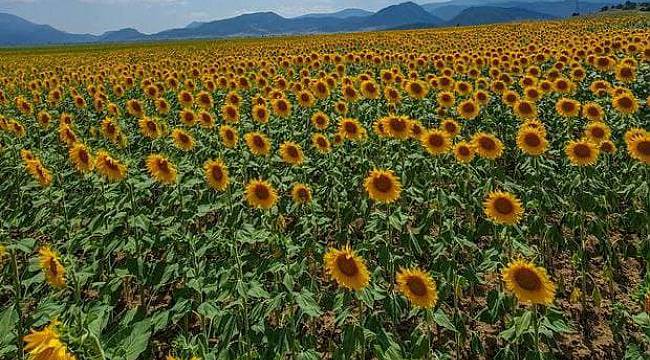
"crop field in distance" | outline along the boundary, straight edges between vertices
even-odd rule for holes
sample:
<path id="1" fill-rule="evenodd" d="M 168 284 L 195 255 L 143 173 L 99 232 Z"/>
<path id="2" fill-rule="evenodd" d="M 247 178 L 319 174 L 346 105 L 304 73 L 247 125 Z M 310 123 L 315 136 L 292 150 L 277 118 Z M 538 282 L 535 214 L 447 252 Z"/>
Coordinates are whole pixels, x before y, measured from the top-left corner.
<path id="1" fill-rule="evenodd" d="M 650 350 L 650 18 L 647 13 L 619 13 L 562 20 L 450 28 L 266 38 L 4 49 L 0 58 L 0 359 L 58 360 L 381 359 L 648 359 Z"/>

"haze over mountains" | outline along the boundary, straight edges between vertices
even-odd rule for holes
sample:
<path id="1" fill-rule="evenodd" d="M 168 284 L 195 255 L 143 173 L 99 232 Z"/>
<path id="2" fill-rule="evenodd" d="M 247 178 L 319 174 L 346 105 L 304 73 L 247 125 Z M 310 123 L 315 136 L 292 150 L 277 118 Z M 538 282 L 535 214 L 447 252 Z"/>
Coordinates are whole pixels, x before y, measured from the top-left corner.
<path id="1" fill-rule="evenodd" d="M 534 20 L 567 17 L 576 11 L 575 0 L 553 1 L 509 0 L 452 0 L 444 2 L 419 5 L 412 2 L 407 2 L 390 6 L 373 13 L 362 9 L 345 9 L 337 12 L 308 14 L 293 18 L 286 18 L 272 12 L 261 12 L 242 15 L 226 19 L 207 22 L 193 22 L 182 28 L 167 30 L 152 34 L 144 34 L 132 28 L 110 31 L 98 36 L 87 34 L 73 34 L 61 31 L 47 25 L 39 25 L 10 14 L 0 13 L 0 45 L 5 46 L 48 44 L 110 42 L 148 41 L 183 39 L 236 37 L 245 36 L 261 36 L 382 30 L 463 25 L 473 25 L 524 20 Z M 600 2 L 605 0 L 591 0 L 592 2 L 581 1 L 579 11 L 584 14 L 594 12 L 615 2 Z"/>

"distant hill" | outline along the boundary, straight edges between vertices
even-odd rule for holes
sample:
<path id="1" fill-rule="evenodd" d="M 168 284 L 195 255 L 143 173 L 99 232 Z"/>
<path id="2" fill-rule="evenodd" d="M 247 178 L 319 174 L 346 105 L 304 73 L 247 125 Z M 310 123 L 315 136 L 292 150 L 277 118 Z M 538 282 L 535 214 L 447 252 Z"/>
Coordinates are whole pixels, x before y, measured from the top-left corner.
<path id="1" fill-rule="evenodd" d="M 95 39 L 92 35 L 70 34 L 56 29 L 48 25 L 42 25 L 36 24 L 14 15 L 4 13 L 0 13 L 0 45 L 29 45 L 44 44 L 67 43 L 78 43 L 92 41 Z"/>
<path id="2" fill-rule="evenodd" d="M 320 18 L 329 17 L 342 19 L 354 17 L 365 17 L 369 16 L 373 14 L 373 12 L 361 9 L 354 8 L 351 8 L 331 13 L 317 13 L 305 14 L 296 18 Z"/>
<path id="3" fill-rule="evenodd" d="M 119 30 L 107 32 L 97 38 L 96 41 L 109 42 L 122 42 L 142 40 L 146 37 L 146 35 L 133 28 L 127 28 Z"/>
<path id="4" fill-rule="evenodd" d="M 490 6 L 482 6 L 478 7 L 470 7 L 461 11 L 458 15 L 447 22 L 451 25 L 473 25 L 509 22 L 521 20 L 540 20 L 554 18 L 550 15 L 541 13 L 518 8 L 506 8 Z"/>
<path id="5" fill-rule="evenodd" d="M 421 24 L 440 25 L 444 23 L 444 21 L 428 12 L 420 6 L 412 2 L 405 2 L 405 3 L 390 6 L 379 11 L 366 19 L 365 25 L 372 27 L 384 28 L 386 27 L 390 28 L 408 25 L 409 24 Z"/>
<path id="6" fill-rule="evenodd" d="M 526 0 L 452 0 L 445 2 L 432 3 L 421 5 L 424 9 L 434 15 L 448 21 L 457 16 L 464 10 L 473 7 L 489 7 L 512 8 L 550 15 L 554 17 L 570 17 L 576 10 L 576 0 L 565 0 L 561 1 L 553 0 L 544 1 Z M 615 3 L 615 0 L 599 0 L 589 1 L 581 0 L 578 9 L 581 14 L 585 14 L 597 12 L 603 7 Z"/>

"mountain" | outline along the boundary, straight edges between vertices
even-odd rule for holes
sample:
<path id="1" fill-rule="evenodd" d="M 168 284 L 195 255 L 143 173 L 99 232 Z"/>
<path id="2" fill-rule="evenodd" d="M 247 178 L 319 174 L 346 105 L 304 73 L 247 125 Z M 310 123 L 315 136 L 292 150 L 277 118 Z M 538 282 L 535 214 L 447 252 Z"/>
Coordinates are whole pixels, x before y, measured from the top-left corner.
<path id="1" fill-rule="evenodd" d="M 193 21 L 185 27 L 189 29 L 198 27 L 204 24 L 205 24 L 205 22 L 197 21 Z"/>
<path id="2" fill-rule="evenodd" d="M 449 21 L 454 17 L 459 15 L 462 11 L 471 7 L 481 7 L 486 6 L 490 7 L 513 8 L 550 15 L 554 17 L 570 17 L 576 10 L 576 0 L 564 0 L 560 1 L 554 0 L 541 1 L 529 0 L 489 0 L 485 1 L 477 0 L 452 0 L 447 2 L 430 3 L 422 5 L 425 10 L 436 16 Z M 586 1 L 584 0 L 579 2 L 578 10 L 582 14 L 593 13 L 599 11 L 602 7 L 614 4 L 617 0 L 600 0 Z"/>
<path id="3" fill-rule="evenodd" d="M 470 7 L 461 11 L 460 13 L 449 21 L 449 25 L 473 25 L 508 22 L 520 20 L 540 20 L 553 18 L 553 16 L 546 14 L 536 12 L 518 8 L 506 8 L 490 6 L 481 6 L 479 7 Z"/>
<path id="4" fill-rule="evenodd" d="M 404 26 L 411 24 L 419 24 L 440 25 L 444 23 L 443 20 L 433 15 L 420 6 L 412 2 L 406 2 L 397 5 L 393 5 L 383 9 L 368 17 L 364 23 L 369 27 L 386 28 L 392 28 Z"/>
<path id="5" fill-rule="evenodd" d="M 317 13 L 305 14 L 296 18 L 318 18 L 329 17 L 342 19 L 354 17 L 365 17 L 369 16 L 373 14 L 373 12 L 361 9 L 353 8 L 350 8 L 331 13 Z"/>
<path id="6" fill-rule="evenodd" d="M 91 41 L 95 38 L 91 35 L 71 34 L 56 29 L 50 26 L 36 24 L 14 15 L 4 13 L 0 13 L 0 34 L 3 34 L 0 38 L 0 45 L 30 45 L 43 44 L 66 43 L 78 43 Z"/>
<path id="7" fill-rule="evenodd" d="M 426 4 L 421 6 L 430 13 L 446 21 L 450 20 L 459 14 L 464 10 L 472 5 L 466 5 L 448 4 L 440 6 L 436 3 L 431 4 Z"/>
<path id="8" fill-rule="evenodd" d="M 108 42 L 122 42 L 143 40 L 146 36 L 146 35 L 133 28 L 127 28 L 119 30 L 107 32 L 98 37 L 95 41 Z"/>

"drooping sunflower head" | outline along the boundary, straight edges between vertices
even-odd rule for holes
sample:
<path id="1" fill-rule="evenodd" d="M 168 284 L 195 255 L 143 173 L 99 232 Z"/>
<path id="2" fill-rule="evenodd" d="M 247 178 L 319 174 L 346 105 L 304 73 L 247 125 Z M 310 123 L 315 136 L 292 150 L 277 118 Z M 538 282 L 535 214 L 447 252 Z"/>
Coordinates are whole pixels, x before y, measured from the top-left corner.
<path id="1" fill-rule="evenodd" d="M 420 137 L 420 141 L 422 145 L 426 150 L 430 154 L 435 156 L 447 153 L 451 147 L 451 141 L 447 132 L 442 130 L 432 129 L 427 131 Z"/>
<path id="2" fill-rule="evenodd" d="M 485 158 L 493 160 L 498 158 L 502 155 L 503 151 L 503 143 L 495 136 L 491 134 L 482 132 L 475 134 L 472 138 L 472 143 L 478 155 Z"/>
<path id="3" fill-rule="evenodd" d="M 234 128 L 228 125 L 222 125 L 219 129 L 220 138 L 224 146 L 228 148 L 233 148 L 237 145 L 239 138 L 238 131 Z"/>
<path id="4" fill-rule="evenodd" d="M 517 260 L 510 263 L 507 267 L 503 269 L 501 274 L 507 288 L 510 292 L 514 293 L 518 300 L 523 303 L 549 305 L 554 301 L 556 288 L 553 282 L 549 279 L 545 269 L 536 266 L 532 263 L 526 262 L 522 260 Z"/>
<path id="5" fill-rule="evenodd" d="M 509 225 L 516 225 L 521 219 L 524 212 L 523 206 L 520 200 L 514 195 L 508 192 L 494 191 L 488 195 L 483 204 L 484 208 L 484 212 L 489 219 L 496 224 Z"/>
<path id="6" fill-rule="evenodd" d="M 68 149 L 69 157 L 73 164 L 75 168 L 79 171 L 84 173 L 92 171 L 94 168 L 94 160 L 89 150 L 85 144 L 81 143 L 77 143 Z"/>
<path id="7" fill-rule="evenodd" d="M 95 165 L 96 169 L 99 173 L 110 181 L 119 181 L 126 177 L 127 172 L 127 168 L 125 164 L 114 158 L 108 153 L 102 150 L 96 154 L 96 158 Z"/>
<path id="8" fill-rule="evenodd" d="M 413 305 L 426 309 L 433 308 L 436 304 L 438 299 L 436 283 L 431 276 L 418 268 L 413 268 L 409 269 L 401 269 L 396 276 L 397 288 Z"/>
<path id="9" fill-rule="evenodd" d="M 44 246 L 39 249 L 39 264 L 45 275 L 47 281 L 52 287 L 61 288 L 65 286 L 65 269 L 61 263 L 59 255 L 48 246 Z"/>
<path id="10" fill-rule="evenodd" d="M 245 141 L 249 149 L 254 155 L 259 156 L 265 156 L 269 154 L 271 149 L 271 142 L 269 138 L 265 134 L 258 132 L 252 132 L 244 135 Z"/>
<path id="11" fill-rule="evenodd" d="M 376 169 L 370 172 L 369 176 L 365 179 L 364 186 L 370 198 L 375 201 L 382 203 L 391 203 L 399 199 L 401 191 L 401 183 L 395 174 L 390 170 L 384 170 Z"/>
<path id="12" fill-rule="evenodd" d="M 568 143 L 565 148 L 565 153 L 569 159 L 572 164 L 578 166 L 588 166 L 596 164 L 599 154 L 599 150 L 597 146 L 589 139 L 581 139 L 577 140 L 573 140 Z"/>
<path id="13" fill-rule="evenodd" d="M 148 171 L 150 175 L 154 180 L 163 184 L 170 185 L 175 183 L 177 178 L 177 172 L 176 168 L 167 158 L 162 155 L 158 154 L 150 154 L 147 158 L 145 163 Z"/>
<path id="14" fill-rule="evenodd" d="M 194 139 L 190 133 L 180 128 L 175 128 L 177 129 L 172 130 L 171 136 L 173 140 L 174 145 L 179 149 L 185 151 L 189 151 L 195 147 L 195 143 Z"/>
<path id="15" fill-rule="evenodd" d="M 519 129 L 517 136 L 517 147 L 523 152 L 528 155 L 534 156 L 538 156 L 542 154 L 547 150 L 548 146 L 548 142 L 542 130 L 535 128 L 523 126 Z"/>
<path id="16" fill-rule="evenodd" d="M 297 143 L 291 141 L 287 141 L 280 145 L 280 155 L 283 161 L 289 164 L 294 165 L 301 165 L 304 161 L 304 156 L 303 152 L 301 148 Z"/>
<path id="17" fill-rule="evenodd" d="M 277 192 L 269 182 L 264 180 L 250 180 L 246 186 L 245 191 L 245 195 L 248 205 L 254 208 L 269 209 L 277 202 Z"/>
<path id="18" fill-rule="evenodd" d="M 34 179 L 43 187 L 47 187 L 51 185 L 53 178 L 51 173 L 42 163 L 40 159 L 36 158 L 34 160 L 30 160 L 25 162 L 25 166 L 27 170 Z"/>
<path id="19" fill-rule="evenodd" d="M 206 180 L 210 186 L 214 189 L 219 191 L 223 191 L 229 186 L 230 182 L 228 168 L 222 160 L 216 159 L 218 160 L 208 160 L 204 165 L 204 171 Z"/>
<path id="20" fill-rule="evenodd" d="M 360 291 L 368 285 L 370 280 L 370 275 L 362 258 L 355 253 L 350 247 L 347 246 L 339 250 L 334 248 L 327 251 L 324 257 L 325 270 L 330 277 L 336 281 L 339 286 L 356 291 Z"/>
<path id="21" fill-rule="evenodd" d="M 297 204 L 305 204 L 310 203 L 312 199 L 312 195 L 310 187 L 305 184 L 297 183 L 293 185 L 291 192 L 292 200 Z"/>

